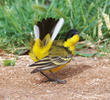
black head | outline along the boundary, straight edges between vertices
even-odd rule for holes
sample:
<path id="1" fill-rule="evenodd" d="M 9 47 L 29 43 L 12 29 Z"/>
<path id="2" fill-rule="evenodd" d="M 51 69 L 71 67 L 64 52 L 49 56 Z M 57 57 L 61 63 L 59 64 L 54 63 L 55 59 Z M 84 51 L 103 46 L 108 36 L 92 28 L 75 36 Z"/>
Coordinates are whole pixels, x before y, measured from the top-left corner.
<path id="1" fill-rule="evenodd" d="M 70 38 L 74 35 L 79 34 L 79 33 L 76 29 L 72 29 L 68 31 L 65 38 L 65 41 Z"/>

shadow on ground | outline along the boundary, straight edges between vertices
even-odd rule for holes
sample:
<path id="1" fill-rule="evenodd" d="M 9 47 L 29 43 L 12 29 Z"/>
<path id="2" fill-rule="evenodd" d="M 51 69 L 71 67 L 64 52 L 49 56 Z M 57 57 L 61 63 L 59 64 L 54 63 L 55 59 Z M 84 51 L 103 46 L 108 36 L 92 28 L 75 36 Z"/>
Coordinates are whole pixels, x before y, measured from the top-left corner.
<path id="1" fill-rule="evenodd" d="M 92 67 L 88 65 L 84 65 L 80 64 L 82 65 L 68 65 L 64 67 L 64 68 L 57 72 L 56 71 L 56 75 L 59 79 L 64 80 L 67 78 L 76 76 L 77 75 L 78 75 L 86 70 L 91 69 L 89 68 L 93 68 Z M 46 80 L 47 80 L 44 76 L 41 80 L 41 83 L 45 81 Z M 47 73 L 49 77 L 53 78 L 51 74 L 49 73 L 50 74 Z M 38 83 L 38 82 L 36 79 L 37 83 Z M 71 67 L 72 66 L 74 67 Z"/>

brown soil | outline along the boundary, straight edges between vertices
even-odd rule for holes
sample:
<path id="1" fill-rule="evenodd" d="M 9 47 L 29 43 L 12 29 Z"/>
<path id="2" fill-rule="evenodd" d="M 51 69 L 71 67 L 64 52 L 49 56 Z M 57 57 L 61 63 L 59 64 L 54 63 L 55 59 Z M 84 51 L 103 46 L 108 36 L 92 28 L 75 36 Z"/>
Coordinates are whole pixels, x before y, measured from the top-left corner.
<path id="1" fill-rule="evenodd" d="M 28 57 L 30 56 L 19 56 L 16 63 L 16 66 L 4 67 L 1 60 L 9 58 L 10 59 L 15 57 L 12 55 L 2 55 L 0 58 L 0 100 L 110 100 L 110 59 L 106 57 L 100 58 L 95 57 L 91 58 L 82 57 L 78 56 L 73 58 L 73 61 L 60 71 L 55 74 L 61 79 L 63 79 L 67 81 L 67 83 L 65 84 L 54 84 L 50 82 L 44 83 L 43 80 L 47 80 L 39 73 L 34 74 L 30 74 L 33 68 L 29 68 L 28 65 L 33 63 L 33 61 Z"/>

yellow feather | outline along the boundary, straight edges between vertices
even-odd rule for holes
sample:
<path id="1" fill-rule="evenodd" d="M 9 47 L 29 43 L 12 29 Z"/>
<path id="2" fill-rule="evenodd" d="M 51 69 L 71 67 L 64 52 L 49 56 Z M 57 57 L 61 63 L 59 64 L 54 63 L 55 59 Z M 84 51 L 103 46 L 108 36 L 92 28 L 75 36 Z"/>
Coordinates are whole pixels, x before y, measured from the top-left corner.
<path id="1" fill-rule="evenodd" d="M 68 47 L 70 51 L 72 51 L 73 56 L 74 55 L 75 49 L 75 45 L 79 40 L 79 35 L 77 35 L 79 34 L 75 35 L 71 38 L 64 42 L 64 47 Z"/>
<path id="2" fill-rule="evenodd" d="M 42 51 L 42 52 L 37 53 L 42 56 L 40 57 L 42 57 L 44 58 L 41 58 L 41 61 L 40 61 L 43 65 L 43 63 L 47 63 L 52 62 L 53 63 L 57 66 L 59 67 L 53 68 L 51 68 L 52 72 L 56 72 L 64 67 L 67 63 L 62 65 L 62 62 L 55 61 L 50 58 L 53 57 L 61 57 L 61 59 L 68 62 L 69 63 L 70 62 L 72 58 L 70 57 L 67 59 L 66 57 L 70 54 L 72 53 L 73 57 L 74 55 L 75 49 L 75 45 L 79 40 L 79 35 L 74 35 L 74 36 L 63 43 L 62 46 L 56 45 L 51 47 L 51 49 L 48 53 L 47 51 L 48 51 L 46 48 L 42 48 Z M 47 56 L 49 57 L 47 58 L 43 57 L 43 56 L 44 55 L 42 55 L 39 53 L 46 54 L 44 56 Z M 49 68 L 47 67 L 48 68 L 44 71 L 49 72 Z M 44 51 L 43 50 L 47 50 L 45 53 L 41 53 Z M 65 49 L 66 46 L 69 50 L 69 51 Z M 44 62 L 45 60 L 43 62 L 43 59 L 47 59 L 46 60 L 46 62 Z M 46 47 L 48 47 L 47 45 Z M 38 55 L 37 56 L 38 58 Z M 49 62 L 48 61 L 49 59 Z M 36 63 L 37 65 L 37 62 Z"/>
<path id="3" fill-rule="evenodd" d="M 54 43 L 56 44 L 54 45 L 52 45 L 52 43 L 51 39 L 50 39 L 45 46 L 45 43 L 42 47 L 41 45 L 41 41 L 38 39 L 36 39 L 33 49 L 33 51 L 35 55 L 34 57 L 37 57 L 39 60 L 40 58 L 40 60 L 29 66 L 33 66 L 37 67 L 30 73 L 35 73 L 39 71 L 45 76 L 49 79 L 52 79 L 49 76 L 44 73 L 45 72 L 51 72 L 51 74 L 54 72 L 56 72 L 63 68 L 65 66 L 72 60 L 72 56 L 74 55 L 75 50 L 75 46 L 76 44 L 79 40 L 79 36 L 77 33 L 76 35 L 72 35 L 74 36 L 70 38 L 61 45 L 60 43 L 60 45 L 56 45 L 58 43 Z M 64 82 L 61 80 L 60 80 L 53 74 L 56 79 L 57 82 L 62 83 L 66 83 Z M 33 57 L 33 55 L 31 55 L 29 56 Z M 46 41 L 46 39 L 43 40 Z M 34 59 L 32 60 L 37 60 L 35 59 Z M 49 37 L 48 35 L 47 37 Z"/>
<path id="4" fill-rule="evenodd" d="M 29 54 L 32 60 L 36 62 L 37 61 L 43 58 L 48 55 L 48 52 L 52 45 L 52 39 L 51 41 L 50 36 L 48 33 L 42 41 L 40 39 L 36 39 L 32 49 Z"/>

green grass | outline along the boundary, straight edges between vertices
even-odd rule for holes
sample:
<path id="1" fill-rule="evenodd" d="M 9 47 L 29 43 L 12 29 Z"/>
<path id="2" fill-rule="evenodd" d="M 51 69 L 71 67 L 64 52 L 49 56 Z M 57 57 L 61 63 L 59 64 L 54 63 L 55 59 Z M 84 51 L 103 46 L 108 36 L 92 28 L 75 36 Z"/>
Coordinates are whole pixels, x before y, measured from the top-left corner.
<path id="1" fill-rule="evenodd" d="M 0 3 L 0 48 L 2 48 L 8 51 L 14 51 L 19 48 L 24 47 L 26 47 L 27 48 L 31 39 L 30 36 L 31 36 L 30 33 L 33 32 L 33 26 L 36 22 L 41 20 L 44 18 L 51 17 L 58 18 L 62 17 L 66 20 L 65 21 L 64 27 L 63 27 L 59 36 L 59 38 L 62 38 L 63 34 L 65 34 L 66 33 L 68 29 L 75 28 L 80 31 L 81 40 L 89 40 L 93 42 L 97 42 L 99 40 L 98 35 L 97 29 L 98 19 L 98 15 L 103 19 L 102 12 L 103 11 L 108 14 L 110 15 L 110 1 L 108 0 L 1 0 Z M 106 26 L 104 23 L 102 29 L 103 33 L 103 39 L 107 39 L 110 40 L 110 36 L 109 31 Z M 98 11 L 98 9 L 100 9 L 99 14 Z"/>
<path id="2" fill-rule="evenodd" d="M 7 60 L 9 59 L 3 61 L 3 63 L 4 66 L 14 66 L 16 62 L 15 58 L 14 60 Z"/>

